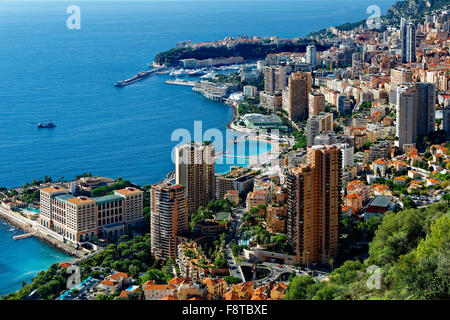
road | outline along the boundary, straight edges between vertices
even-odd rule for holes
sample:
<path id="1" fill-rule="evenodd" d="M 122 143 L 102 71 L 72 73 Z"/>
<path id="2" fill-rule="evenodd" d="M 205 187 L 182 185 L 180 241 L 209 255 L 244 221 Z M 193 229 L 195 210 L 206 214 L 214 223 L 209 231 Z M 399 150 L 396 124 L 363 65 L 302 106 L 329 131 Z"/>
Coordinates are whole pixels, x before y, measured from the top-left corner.
<path id="1" fill-rule="evenodd" d="M 240 239 L 242 222 L 241 219 L 246 210 L 242 208 L 233 209 L 232 219 L 230 223 L 230 231 L 226 240 L 227 243 L 225 249 L 227 259 L 231 276 L 237 277 L 245 281 L 241 268 L 243 266 L 253 267 L 252 262 L 248 261 L 236 263 L 230 247 L 231 240 L 235 240 L 237 243 Z M 279 281 L 279 277 L 283 274 L 287 273 L 290 274 L 294 272 L 297 275 L 306 275 L 311 273 L 312 269 L 301 268 L 283 264 L 271 262 L 264 262 L 256 264 L 259 267 L 270 269 L 269 275 L 263 279 L 255 281 L 255 285 L 259 286 L 273 281 Z M 319 271 L 314 271 L 314 276 L 320 278 L 326 276 L 327 273 Z"/>
<path id="2" fill-rule="evenodd" d="M 243 214 L 246 210 L 239 208 L 233 210 L 232 219 L 230 225 L 230 231 L 226 240 L 226 245 L 225 250 L 231 276 L 232 276 L 245 280 L 240 268 L 237 267 L 236 262 L 232 254 L 230 246 L 231 240 L 239 241 L 240 235 L 240 228 L 242 223 L 241 220 Z"/>

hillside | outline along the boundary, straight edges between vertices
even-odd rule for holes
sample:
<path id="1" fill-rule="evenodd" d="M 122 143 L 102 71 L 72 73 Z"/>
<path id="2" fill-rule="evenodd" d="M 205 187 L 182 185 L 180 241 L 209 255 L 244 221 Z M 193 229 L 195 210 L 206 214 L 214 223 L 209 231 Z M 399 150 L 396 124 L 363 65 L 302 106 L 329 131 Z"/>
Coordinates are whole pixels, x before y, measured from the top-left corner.
<path id="1" fill-rule="evenodd" d="M 406 0 L 397 2 L 390 8 L 386 14 L 386 18 L 394 22 L 395 21 L 399 20 L 399 17 L 409 18 L 413 20 L 419 20 L 425 15 L 431 12 L 445 7 L 450 5 L 450 0 Z"/>
<path id="2" fill-rule="evenodd" d="M 394 25 L 399 23 L 401 17 L 409 18 L 417 22 L 422 21 L 424 16 L 434 10 L 438 10 L 450 6 L 450 0 L 405 0 L 394 3 L 384 16 L 382 16 L 384 26 L 389 25 Z M 348 31 L 346 30 L 351 30 L 365 24 L 365 20 L 356 22 L 343 24 L 335 27 L 339 30 Z M 319 31 L 310 33 L 307 37 L 314 37 L 327 35 L 327 30 L 325 29 Z"/>
<path id="3" fill-rule="evenodd" d="M 376 231 L 374 237 L 369 246 L 369 256 L 365 261 L 353 260 L 348 260 L 329 274 L 329 281 L 316 281 L 309 275 L 292 277 L 286 297 L 289 300 L 328 300 L 405 299 L 450 299 L 450 276 L 449 272 L 450 254 L 450 208 L 447 202 L 441 202 L 422 209 L 405 209 L 396 213 L 388 212 Z"/>
<path id="4" fill-rule="evenodd" d="M 179 60 L 193 58 L 201 60 L 211 58 L 223 58 L 235 56 L 241 56 L 246 60 L 253 60 L 265 58 L 268 54 L 272 54 L 284 52 L 305 52 L 308 44 L 315 44 L 318 51 L 323 51 L 329 47 L 310 41 L 300 40 L 295 43 L 279 45 L 275 44 L 238 44 L 233 48 L 229 48 L 224 46 L 216 47 L 201 47 L 193 49 L 191 48 L 176 48 L 163 52 L 157 54 L 154 59 L 155 63 L 172 67 L 179 66 Z"/>

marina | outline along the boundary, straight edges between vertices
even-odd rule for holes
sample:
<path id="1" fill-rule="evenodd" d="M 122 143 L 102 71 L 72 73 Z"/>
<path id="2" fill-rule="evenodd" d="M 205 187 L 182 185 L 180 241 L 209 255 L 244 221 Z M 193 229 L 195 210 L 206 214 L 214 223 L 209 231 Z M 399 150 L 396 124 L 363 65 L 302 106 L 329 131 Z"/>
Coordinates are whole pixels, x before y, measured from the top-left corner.
<path id="1" fill-rule="evenodd" d="M 166 80 L 165 83 L 168 84 L 176 85 L 189 86 L 194 87 L 196 83 L 195 81 L 189 81 L 180 79 L 176 79 L 174 80 Z"/>

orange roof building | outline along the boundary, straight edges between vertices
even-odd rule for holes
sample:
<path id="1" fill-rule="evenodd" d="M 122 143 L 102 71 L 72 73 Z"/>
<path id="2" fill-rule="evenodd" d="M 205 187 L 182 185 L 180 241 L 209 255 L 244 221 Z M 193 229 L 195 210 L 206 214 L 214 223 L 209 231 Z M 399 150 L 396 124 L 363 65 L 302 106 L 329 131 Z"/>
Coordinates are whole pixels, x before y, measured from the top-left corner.
<path id="1" fill-rule="evenodd" d="M 238 284 L 232 286 L 231 290 L 224 294 L 225 300 L 250 300 L 253 295 L 254 285 L 253 281 L 250 281 Z"/>

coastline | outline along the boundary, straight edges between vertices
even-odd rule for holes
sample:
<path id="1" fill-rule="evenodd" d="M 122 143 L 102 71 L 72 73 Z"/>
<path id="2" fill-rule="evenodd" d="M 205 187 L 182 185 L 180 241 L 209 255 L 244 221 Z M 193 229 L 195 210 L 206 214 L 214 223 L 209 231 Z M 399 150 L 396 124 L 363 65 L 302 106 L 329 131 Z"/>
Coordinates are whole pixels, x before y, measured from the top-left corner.
<path id="1" fill-rule="evenodd" d="M 242 133 L 247 135 L 244 140 L 255 140 L 259 142 L 263 142 L 270 145 L 270 149 L 264 152 L 254 155 L 245 157 L 248 163 L 244 166 L 248 168 L 255 166 L 260 167 L 265 164 L 272 163 L 272 160 L 277 159 L 279 155 L 280 151 L 279 142 L 275 141 L 269 137 L 259 136 L 254 130 L 241 128 L 234 125 L 234 122 L 239 116 L 237 104 L 236 102 L 226 103 L 224 104 L 231 106 L 234 111 L 234 115 L 230 122 L 227 124 L 226 128 L 234 131 Z"/>
<path id="2" fill-rule="evenodd" d="M 75 248 L 52 237 L 48 235 L 44 234 L 39 230 L 37 228 L 33 228 L 31 222 L 24 223 L 26 222 L 20 220 L 20 218 L 11 216 L 11 213 L 6 213 L 4 208 L 0 208 L 0 220 L 1 220 L 16 228 L 21 230 L 26 233 L 33 233 L 33 236 L 40 240 L 72 257 L 71 261 L 81 258 L 85 257 L 84 252 Z M 21 239 L 16 241 L 22 241 Z"/>

